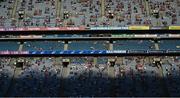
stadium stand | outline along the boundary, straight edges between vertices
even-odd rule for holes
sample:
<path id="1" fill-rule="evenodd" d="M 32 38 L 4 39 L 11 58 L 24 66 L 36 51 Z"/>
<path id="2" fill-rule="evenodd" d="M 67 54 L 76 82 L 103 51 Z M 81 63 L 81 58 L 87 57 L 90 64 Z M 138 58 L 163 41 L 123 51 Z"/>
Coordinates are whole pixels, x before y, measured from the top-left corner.
<path id="1" fill-rule="evenodd" d="M 179 96 L 179 77 L 179 64 L 180 56 L 169 57 L 171 56 L 163 57 L 159 57 L 161 61 L 160 67 L 152 61 L 157 57 L 146 57 L 142 56 L 136 57 L 131 56 L 127 57 L 120 57 L 116 58 L 119 63 L 116 63 L 114 67 L 112 67 L 114 71 L 110 72 L 110 66 L 108 62 L 109 57 L 97 58 L 99 63 L 103 60 L 108 63 L 101 63 L 94 65 L 91 62 L 91 58 L 83 57 L 74 58 L 70 57 L 70 63 L 68 67 L 67 66 L 68 72 L 64 72 L 64 67 L 61 65 L 63 61 L 62 57 L 51 58 L 43 57 L 39 58 L 35 57 L 24 58 L 25 62 L 22 68 L 15 67 L 13 63 L 17 58 L 1 58 L 1 82 L 5 85 L 1 85 L 1 96 L 8 93 L 8 96 L 60 96 L 58 95 L 67 96 L 77 96 L 81 97 L 90 96 L 148 96 Z M 114 79 L 110 77 L 110 73 L 113 74 Z M 168 89 L 164 89 L 165 86 Z M 60 91 L 63 89 L 63 92 Z"/>
<path id="2" fill-rule="evenodd" d="M 174 29 L 179 29 L 180 21 L 180 0 L 0 0 L 0 97 L 180 97 L 180 48 L 179 31 L 176 32 Z M 163 29 L 166 29 L 172 30 L 173 34 L 167 32 L 163 33 Z M 156 30 L 150 30 L 153 29 L 160 29 L 162 30 L 158 30 L 162 34 L 155 34 Z M 133 32 L 129 34 L 125 34 L 124 31 Z M 142 29 L 142 31 L 134 31 L 137 29 Z M 7 36 L 3 34 L 9 32 Z M 44 32 L 49 32 L 47 36 Z M 149 31 L 147 34 L 144 29 Z M 113 34 L 110 33 L 112 29 Z M 163 54 L 168 54 L 167 56 Z"/>
<path id="3" fill-rule="evenodd" d="M 69 49 L 67 50 L 108 50 L 108 47 L 105 41 L 72 41 L 74 42 L 70 42 L 69 45 Z"/>
<path id="4" fill-rule="evenodd" d="M 157 50 L 155 47 L 155 42 L 151 40 L 116 40 L 118 41 L 113 41 L 113 50 Z M 40 51 L 45 50 L 53 50 L 55 51 L 60 50 L 64 50 L 65 44 L 65 42 L 63 41 L 27 41 L 27 42 L 22 43 L 23 47 L 21 51 L 29 51 L 36 50 Z M 67 50 L 109 50 L 109 42 L 107 41 L 68 41 L 68 46 Z M 180 47 L 179 40 L 161 40 L 157 43 L 160 50 L 180 50 Z M 19 43 L 21 42 L 12 42 L 8 41 L 10 42 L 0 42 L 1 47 L 0 48 L 1 51 L 5 51 L 7 50 L 11 51 L 15 51 L 19 50 L 21 44 Z"/>
<path id="5" fill-rule="evenodd" d="M 154 45 L 152 44 L 155 43 L 151 41 L 137 40 L 122 40 L 114 42 L 114 50 L 139 50 L 137 49 L 142 50 L 149 50 L 154 49 Z"/>
<path id="6" fill-rule="evenodd" d="M 48 41 L 37 42 L 37 41 L 32 42 L 31 40 L 31 42 L 29 41 L 30 42 L 25 42 L 23 46 L 23 50 L 64 50 L 64 47 L 63 42 L 57 41 L 56 42 Z"/>
<path id="7" fill-rule="evenodd" d="M 58 68 L 54 66 L 52 60 L 50 59 L 45 58 L 39 59 L 29 58 L 27 65 L 26 64 L 21 72 L 20 70 L 20 74 L 16 77 L 17 79 L 16 83 L 9 92 L 10 96 L 46 96 L 57 96 L 60 86 L 60 81 L 58 77 L 60 76 L 61 72 L 60 73 L 61 69 L 59 66 Z"/>
<path id="8" fill-rule="evenodd" d="M 0 61 L 0 82 L 1 86 L 0 84 L 0 89 L 1 93 L 0 91 L 0 96 L 4 96 L 8 90 L 9 85 L 10 86 L 12 78 L 13 80 L 14 70 L 14 66 L 10 64 L 11 60 L 10 58 L 1 58 Z"/>
<path id="9" fill-rule="evenodd" d="M 62 27 L 66 26 L 71 27 L 81 27 L 79 26 L 92 27 L 120 27 L 132 25 L 145 25 L 160 26 L 179 25 L 180 14 L 179 9 L 180 11 L 179 1 L 177 0 L 120 0 L 66 0 L 62 0 L 58 1 L 54 0 L 45 0 L 47 1 L 39 0 L 3 0 L 0 4 L 0 8 L 2 13 L 0 15 L 0 27 L 6 27 L 4 28 L 13 27 Z"/>
<path id="10" fill-rule="evenodd" d="M 17 51 L 19 47 L 19 43 L 17 42 L 0 42 L 0 50 L 3 51 L 9 50 L 10 51 L 14 51 L 12 50 Z"/>
<path id="11" fill-rule="evenodd" d="M 172 40 L 166 41 L 168 40 L 163 40 L 159 42 L 160 49 L 164 49 L 168 50 L 169 49 L 180 50 L 180 44 L 179 46 L 180 41 L 178 40 Z"/>

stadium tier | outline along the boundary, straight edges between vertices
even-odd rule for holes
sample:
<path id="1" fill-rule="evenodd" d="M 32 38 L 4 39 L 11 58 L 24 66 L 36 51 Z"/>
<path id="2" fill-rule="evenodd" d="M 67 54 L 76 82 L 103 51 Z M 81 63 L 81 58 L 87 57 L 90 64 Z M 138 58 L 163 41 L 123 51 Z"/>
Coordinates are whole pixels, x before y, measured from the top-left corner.
<path id="1" fill-rule="evenodd" d="M 75 57 L 63 58 L 65 59 L 70 59 L 68 67 L 62 67 L 64 59 L 60 57 L 52 58 L 43 57 L 45 58 L 30 57 L 28 58 L 23 58 L 24 63 L 22 67 L 15 67 L 16 61 L 20 59 L 22 63 L 22 58 L 1 58 L 0 67 L 0 84 L 1 82 L 0 89 L 1 89 L 0 96 L 32 96 L 36 97 L 47 96 L 67 96 L 71 97 L 76 96 L 82 97 L 93 96 L 139 96 L 180 96 L 178 92 L 180 87 L 179 75 L 180 63 L 180 56 L 168 57 L 136 57 L 130 56 L 132 57 L 120 57 L 116 58 L 116 62 L 114 66 L 111 66 L 111 63 L 108 63 L 111 58 L 107 57 L 97 58 L 98 62 L 103 61 L 107 63 L 100 63 L 96 65 L 91 64 L 94 58 L 88 57 Z M 153 63 L 154 58 L 160 58 L 160 64 Z"/>
<path id="2" fill-rule="evenodd" d="M 108 42 L 104 41 L 73 41 L 69 43 L 68 51 L 69 50 L 108 50 Z"/>
<path id="3" fill-rule="evenodd" d="M 7 91 L 9 86 L 10 86 L 12 78 L 13 78 L 13 74 L 15 73 L 13 73 L 15 69 L 13 68 L 14 67 L 9 64 L 11 59 L 9 58 L 1 58 L 0 61 L 0 82 L 1 86 L 0 84 L 0 89 L 1 93 L 0 91 L 0 96 L 3 96 L 6 92 Z"/>
<path id="4" fill-rule="evenodd" d="M 159 42 L 160 49 L 172 49 L 176 50 L 180 49 L 180 44 L 179 46 L 180 41 L 178 40 L 175 41 L 174 39 L 174 41 L 172 40 L 167 41 L 169 40 L 164 40 Z"/>
<path id="5" fill-rule="evenodd" d="M 180 97 L 180 32 L 180 0 L 0 0 L 0 97 Z"/>
<path id="6" fill-rule="evenodd" d="M 180 4 L 179 0 L 0 0 L 0 27 L 2 28 L 23 27 L 21 28 L 28 27 L 126 27 L 132 25 L 137 25 L 160 26 L 180 26 Z"/>
<path id="7" fill-rule="evenodd" d="M 123 40 L 121 41 L 115 41 L 114 46 L 114 50 L 151 50 L 155 49 L 154 46 L 154 42 L 147 40 L 143 41 L 145 40 Z"/>
<path id="8" fill-rule="evenodd" d="M 20 43 L 16 42 L 0 42 L 0 49 L 1 51 L 5 50 L 12 51 L 17 51 L 19 48 Z"/>
<path id="9" fill-rule="evenodd" d="M 0 50 L 3 51 L 41 51 L 52 50 L 56 51 L 61 50 L 107 50 L 111 49 L 116 50 L 160 50 L 180 50 L 180 44 L 179 40 L 161 40 L 157 43 L 156 43 L 151 40 L 118 40 L 113 42 L 112 46 L 109 45 L 111 44 L 107 41 L 69 41 L 67 44 L 63 41 L 29 41 L 25 42 L 22 44 L 19 43 L 21 42 L 0 42 Z M 159 45 L 157 46 L 157 48 L 155 44 Z"/>
<path id="10" fill-rule="evenodd" d="M 49 41 L 45 41 L 39 42 L 35 41 L 33 42 L 25 42 L 23 46 L 24 46 L 23 49 L 23 50 L 27 51 L 28 50 L 38 50 L 36 51 L 40 50 L 38 51 L 43 50 L 64 50 L 64 46 L 63 42 L 58 41 L 54 42 Z"/>

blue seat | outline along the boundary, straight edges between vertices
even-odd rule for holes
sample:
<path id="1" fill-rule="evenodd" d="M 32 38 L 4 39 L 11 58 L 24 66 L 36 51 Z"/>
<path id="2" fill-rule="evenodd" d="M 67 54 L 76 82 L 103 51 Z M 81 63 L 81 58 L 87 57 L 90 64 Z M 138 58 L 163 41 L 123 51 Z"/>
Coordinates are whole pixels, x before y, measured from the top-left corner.
<path id="1" fill-rule="evenodd" d="M 114 50 L 146 50 L 155 49 L 153 47 L 153 43 L 149 41 L 139 40 L 124 40 L 120 41 L 116 41 L 114 44 Z"/>
<path id="2" fill-rule="evenodd" d="M 64 50 L 64 46 L 62 42 L 58 42 L 48 41 L 42 41 L 38 42 L 40 41 L 34 42 L 29 42 L 31 41 L 24 43 L 23 51 L 24 50 L 42 50 L 40 49 L 45 50 Z"/>
<path id="3" fill-rule="evenodd" d="M 19 45 L 17 42 L 0 42 L 0 50 L 3 51 L 7 51 L 5 50 L 12 51 L 18 51 Z"/>
<path id="4" fill-rule="evenodd" d="M 180 40 L 161 40 L 159 43 L 160 49 L 164 49 L 169 50 L 169 49 L 176 50 L 180 50 Z"/>
<path id="5" fill-rule="evenodd" d="M 105 41 L 95 41 L 97 42 L 91 41 L 73 41 L 68 44 L 69 45 L 68 50 L 107 50 L 107 48 L 108 50 L 107 45 Z"/>

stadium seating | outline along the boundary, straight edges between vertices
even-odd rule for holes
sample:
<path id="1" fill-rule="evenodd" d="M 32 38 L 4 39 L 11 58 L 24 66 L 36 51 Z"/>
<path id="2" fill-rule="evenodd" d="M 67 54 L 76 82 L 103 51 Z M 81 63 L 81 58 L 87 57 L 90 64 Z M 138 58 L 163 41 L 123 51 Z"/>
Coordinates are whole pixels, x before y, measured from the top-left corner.
<path id="1" fill-rule="evenodd" d="M 119 70 L 115 70 L 116 75 L 118 79 L 117 80 L 116 82 L 117 96 L 152 96 L 162 96 L 163 94 L 161 87 L 159 82 L 161 81 L 157 80 L 158 74 L 158 69 L 156 67 L 150 66 L 150 63 L 144 61 L 143 58 L 138 57 L 133 58 L 129 57 L 123 60 L 123 65 L 121 65 L 119 66 Z M 137 64 L 142 64 L 143 66 L 142 70 L 138 70 L 136 67 Z M 119 72 L 116 72 L 117 71 Z"/>
<path id="2" fill-rule="evenodd" d="M 113 42 L 113 50 L 156 50 L 154 44 L 154 42 L 150 40 L 118 40 Z M 64 42 L 62 41 L 26 41 L 28 42 L 24 42 L 22 51 L 31 50 L 40 50 L 38 51 L 47 50 L 64 50 Z M 68 50 L 109 50 L 109 42 L 107 41 L 69 41 L 68 44 Z M 179 50 L 180 48 L 179 40 L 161 40 L 158 42 L 159 48 L 159 49 L 164 50 Z M 19 42 L 0 42 L 0 50 L 3 51 L 9 50 L 10 51 L 15 51 L 19 50 L 20 44 Z"/>
<path id="3" fill-rule="evenodd" d="M 1 93 L 0 91 L 0 96 L 3 96 L 7 94 L 7 92 L 9 89 L 11 85 L 11 81 L 13 77 L 14 73 L 14 67 L 13 66 L 8 63 L 10 63 L 10 59 L 8 58 L 1 58 L 0 61 L 0 82 L 1 86 L 0 84 L 0 89 Z"/>
<path id="4" fill-rule="evenodd" d="M 163 40 L 159 42 L 159 45 L 160 49 L 171 50 L 180 50 L 180 41 L 178 40 Z"/>
<path id="5" fill-rule="evenodd" d="M 113 42 L 113 50 L 156 50 L 155 47 L 154 42 L 150 40 L 118 40 Z M 62 41 L 26 41 L 28 42 L 24 42 L 22 51 L 31 50 L 40 50 L 38 51 L 47 50 L 64 50 L 64 42 Z M 107 41 L 69 41 L 68 44 L 68 50 L 109 50 L 109 42 Z M 159 48 L 159 49 L 164 50 L 180 50 L 180 44 L 179 40 L 161 40 L 158 42 Z M 3 51 L 9 50 L 10 51 L 18 51 L 20 46 L 20 43 L 18 42 L 0 42 L 0 50 Z"/>
<path id="6" fill-rule="evenodd" d="M 164 77 L 166 81 L 166 85 L 167 85 L 170 96 L 180 96 L 180 94 L 178 93 L 177 93 L 180 89 L 179 90 L 180 85 L 179 82 L 180 82 L 179 78 L 178 78 L 180 74 L 179 73 L 180 66 L 179 65 L 179 61 L 180 61 L 179 57 L 173 57 L 175 58 L 171 57 L 171 58 L 166 57 L 165 59 L 164 57 L 164 61 L 162 65 L 164 76 Z"/>
<path id="7" fill-rule="evenodd" d="M 3 51 L 8 51 L 6 50 L 11 51 L 18 51 L 19 47 L 19 43 L 17 42 L 0 42 L 0 50 Z"/>
<path id="8" fill-rule="evenodd" d="M 36 41 L 32 42 L 28 41 L 30 42 L 25 42 L 24 45 L 23 50 L 36 50 L 40 51 L 45 50 L 64 50 L 64 47 L 63 42 L 56 41 L 52 42 L 54 41 L 37 41 L 39 42 Z"/>
<path id="9" fill-rule="evenodd" d="M 60 85 L 60 79 L 59 77 L 61 73 L 61 66 L 57 68 L 56 66 L 53 66 L 53 62 L 52 59 L 46 58 L 40 59 L 36 59 L 28 58 L 30 59 L 25 59 L 29 61 L 29 64 L 25 66 L 20 75 L 19 74 L 16 80 L 16 83 L 12 88 L 8 94 L 10 94 L 9 96 L 45 96 L 58 96 Z"/>
<path id="10" fill-rule="evenodd" d="M 109 81 L 105 72 L 100 72 L 99 69 L 91 66 L 90 68 L 86 66 L 88 66 L 86 63 L 84 66 L 76 64 L 77 65 L 69 65 L 70 69 L 68 77 L 68 79 L 65 83 L 65 86 L 70 89 L 66 89 L 64 92 L 65 96 L 108 96 L 108 93 L 107 93 L 110 88 Z M 104 75 L 101 75 L 102 74 Z"/>
<path id="11" fill-rule="evenodd" d="M 14 41 L 0 41 L 0 52 L 2 56 L 0 59 L 0 97 L 164 97 L 168 96 L 173 97 L 180 97 L 180 56 L 125 56 L 120 55 L 114 56 L 85 56 L 74 56 L 72 57 L 65 53 L 67 57 L 41 57 L 3 57 L 14 53 L 15 56 L 17 52 L 8 53 L 4 51 L 25 51 L 21 53 L 26 55 L 32 54 L 34 55 L 36 52 L 25 52 L 28 51 L 52 51 L 52 54 L 57 53 L 53 51 L 63 50 L 106 50 L 107 54 L 113 55 L 117 53 L 121 53 L 125 55 L 125 52 L 129 55 L 129 51 L 107 51 L 110 50 L 180 50 L 180 40 L 164 40 L 160 39 L 156 40 L 132 40 L 131 38 L 139 35 L 131 34 L 119 34 L 122 32 L 118 32 L 118 34 L 112 34 L 112 38 L 125 37 L 129 37 L 129 40 L 111 40 L 111 38 L 105 41 L 93 40 L 94 41 L 84 40 L 47 41 L 26 41 L 22 42 L 22 40 Z M 172 26 L 180 26 L 180 0 L 0 0 L 0 32 L 2 27 L 11 31 L 15 28 L 21 28 L 38 27 L 42 28 L 47 27 L 84 27 L 88 28 L 95 27 L 95 28 L 102 27 L 123 27 L 140 25 L 161 27 Z M 111 34 L 103 35 L 103 32 L 98 32 L 101 34 L 89 34 L 85 33 L 73 34 L 63 34 L 60 32 L 59 34 L 45 35 L 41 35 L 45 38 L 53 38 L 57 37 L 62 39 L 66 37 L 72 38 L 79 37 L 105 37 L 111 35 Z M 2 38 L 14 38 L 14 35 L 1 35 Z M 17 67 L 19 60 L 22 60 L 23 67 Z M 149 54 L 159 52 L 157 51 L 148 51 Z M 22 35 L 16 35 L 17 39 Z M 19 52 L 18 56 L 24 56 Z M 68 54 L 76 53 L 73 51 Z M 37 52 L 42 54 L 46 52 Z M 152 35 L 144 35 L 148 37 Z M 32 36 L 37 37 L 39 36 L 29 35 Z M 102 52 L 97 51 L 101 54 Z"/>
<path id="12" fill-rule="evenodd" d="M 147 1 L 141 0 L 102 0 L 105 2 L 101 4 L 101 1 L 97 0 L 63 0 L 59 1 L 53 0 L 45 0 L 47 1 L 39 0 L 22 0 L 16 3 L 16 0 L 5 0 L 0 3 L 0 11 L 3 13 L 0 13 L 0 27 L 6 27 L 4 28 L 15 27 L 62 27 L 66 26 L 71 27 L 77 27 L 81 26 L 90 27 L 118 27 L 134 25 L 142 25 L 159 26 L 180 25 L 179 7 L 180 7 L 179 1 L 175 0 L 151 0 Z M 20 16 L 18 15 L 23 14 Z"/>
<path id="13" fill-rule="evenodd" d="M 68 51 L 69 50 L 107 50 L 108 48 L 108 46 L 105 41 L 71 41 L 73 42 L 69 42 L 68 46 L 69 45 Z"/>
<path id="14" fill-rule="evenodd" d="M 98 59 L 97 57 L 97 64 L 106 64 L 108 61 L 108 59 L 103 57 L 99 57 Z"/>
<path id="15" fill-rule="evenodd" d="M 123 41 L 120 40 L 115 42 L 114 43 L 114 50 L 150 50 L 154 49 L 154 45 L 153 42 L 149 41 L 139 40 L 141 41 L 137 40 L 121 40 Z"/>
<path id="16" fill-rule="evenodd" d="M 20 71 L 18 75 L 16 75 L 19 69 L 9 65 L 12 60 L 16 61 L 18 58 L 1 58 L 0 67 L 0 83 L 5 85 L 1 85 L 0 88 L 1 89 L 0 96 L 32 96 L 36 97 L 49 96 L 58 96 L 62 94 L 65 96 L 77 96 L 81 97 L 90 96 L 138 96 L 142 97 L 145 96 L 179 96 L 179 72 L 180 58 L 179 56 L 175 57 L 169 57 L 171 56 L 163 57 L 158 57 L 161 59 L 162 65 L 159 67 L 154 64 L 151 60 L 156 57 L 140 57 L 122 57 L 122 63 L 118 63 L 113 67 L 114 78 L 110 77 L 111 72 L 109 70 L 108 63 L 103 63 L 107 61 L 108 57 L 97 58 L 98 62 L 104 61 L 101 63 L 96 64 L 98 65 L 93 65 L 90 60 L 94 58 L 82 57 L 70 57 L 67 59 L 71 59 L 70 63 L 68 67 L 67 77 L 64 77 L 64 68 L 60 65 L 55 65 L 54 60 L 58 58 L 36 58 L 38 57 L 30 58 L 25 58 L 26 63 Z M 61 58 L 58 62 L 62 62 Z M 117 60 L 121 59 L 118 56 Z M 62 86 L 62 80 L 63 82 L 63 89 Z M 162 72 L 160 68 L 162 66 Z"/>

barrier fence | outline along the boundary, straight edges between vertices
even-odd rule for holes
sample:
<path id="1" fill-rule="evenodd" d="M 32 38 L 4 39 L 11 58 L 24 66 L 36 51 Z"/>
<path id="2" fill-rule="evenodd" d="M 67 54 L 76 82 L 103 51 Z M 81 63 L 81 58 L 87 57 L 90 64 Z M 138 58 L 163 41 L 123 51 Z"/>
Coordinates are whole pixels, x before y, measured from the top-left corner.
<path id="1" fill-rule="evenodd" d="M 112 54 L 168 54 L 173 53 L 180 54 L 180 50 L 67 50 L 65 51 L 0 51 L 0 55 L 98 55 L 96 54 L 100 55 L 107 54 L 105 55 Z"/>
<path id="2" fill-rule="evenodd" d="M 89 28 L 83 27 L 31 27 L 27 28 L 29 27 L 25 28 L 0 28 L 0 31 L 69 31 L 74 30 L 72 31 L 77 30 L 77 31 L 80 30 L 180 30 L 180 26 L 172 26 L 162 27 L 158 27 L 142 26 L 131 26 L 127 27 L 93 27 Z"/>

